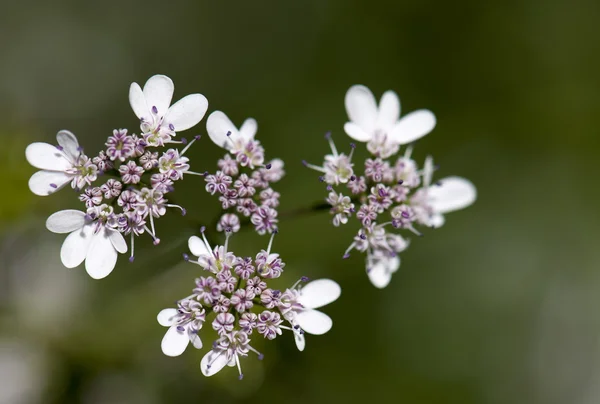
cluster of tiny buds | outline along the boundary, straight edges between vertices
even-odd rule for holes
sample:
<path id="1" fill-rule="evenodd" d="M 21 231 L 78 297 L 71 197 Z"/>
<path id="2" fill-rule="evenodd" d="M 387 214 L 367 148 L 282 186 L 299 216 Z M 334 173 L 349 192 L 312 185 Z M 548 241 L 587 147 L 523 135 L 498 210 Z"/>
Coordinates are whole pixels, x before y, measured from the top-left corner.
<path id="1" fill-rule="evenodd" d="M 159 323 L 175 329 L 167 332 L 162 344 L 163 352 L 169 356 L 181 355 L 190 341 L 196 348 L 202 348 L 202 343 L 198 334 L 205 324 L 210 324 L 211 328 L 217 332 L 219 338 L 212 344 L 212 350 L 205 355 L 201 365 L 203 373 L 207 376 L 214 374 L 226 364 L 238 367 L 240 380 L 243 376 L 240 364 L 240 357 L 247 356 L 250 351 L 256 353 L 261 360 L 263 355 L 250 344 L 253 334 L 268 340 L 273 340 L 284 331 L 291 331 L 297 341 L 302 340 L 301 350 L 304 348 L 303 326 L 311 322 L 297 321 L 300 313 L 314 311 L 302 304 L 301 294 L 298 288 L 300 284 L 308 282 L 308 278 L 303 277 L 290 288 L 282 291 L 270 287 L 268 282 L 282 275 L 285 265 L 277 253 L 272 252 L 273 239 L 276 233 L 272 233 L 267 249 L 258 252 L 254 257 L 237 256 L 229 250 L 229 240 L 232 233 L 230 228 L 225 230 L 225 244 L 211 248 L 202 227 L 200 237 L 192 236 L 189 241 L 189 247 L 194 257 L 184 254 L 184 259 L 201 267 L 206 274 L 197 278 L 191 295 L 176 302 L 177 310 L 165 309 L 159 315 Z M 212 321 L 208 323 L 208 317 L 213 312 Z M 161 315 L 168 319 L 162 322 Z"/>
<path id="2" fill-rule="evenodd" d="M 229 229 L 236 233 L 240 227 L 240 215 L 249 218 L 255 229 L 261 235 L 277 231 L 279 198 L 280 194 L 271 188 L 271 184 L 278 181 L 284 176 L 283 161 L 279 159 L 275 159 L 264 165 L 264 150 L 259 141 L 253 139 L 243 140 L 231 139 L 231 132 L 227 132 L 227 138 L 231 143 L 230 152 L 217 162 L 219 170 L 214 173 L 205 173 L 206 191 L 212 195 L 218 194 L 224 212 L 217 226 L 218 231 Z"/>
<path id="3" fill-rule="evenodd" d="M 403 155 L 394 160 L 388 160 L 392 155 L 390 147 L 397 153 L 400 146 L 388 144 L 375 145 L 377 139 L 371 140 L 368 150 L 373 154 L 363 162 L 362 170 L 358 171 L 352 161 L 355 145 L 351 143 L 351 152 L 347 155 L 338 152 L 329 132 L 326 137 L 331 149 L 331 154 L 326 155 L 322 166 L 317 166 L 303 161 L 304 165 L 322 173 L 319 179 L 327 184 L 326 188 L 328 192 L 326 201 L 331 207 L 332 222 L 335 227 L 348 223 L 350 217 L 355 217 L 361 227 L 350 246 L 343 255 L 347 259 L 352 249 L 367 253 L 367 271 L 373 263 L 395 256 L 409 245 L 407 241 L 399 235 L 387 231 L 388 226 L 395 229 L 406 229 L 419 236 L 423 234 L 415 228 L 416 224 L 431 226 L 431 217 L 434 212 L 428 203 L 427 194 L 434 168 L 431 158 L 427 158 L 423 169 L 419 169 L 417 164 L 411 157 L 412 147 L 408 147 Z M 344 186 L 345 190 L 335 190 L 339 186 Z"/>
<path id="4" fill-rule="evenodd" d="M 134 261 L 134 237 L 146 233 L 151 236 L 155 245 L 159 244 L 161 240 L 157 237 L 154 220 L 166 214 L 168 208 L 178 208 L 183 215 L 187 212 L 182 206 L 168 203 L 167 194 L 173 191 L 175 182 L 181 180 L 185 174 L 201 175 L 190 170 L 189 159 L 184 155 L 188 148 L 201 136 L 196 136 L 189 144 L 184 137 L 179 141 L 164 138 L 160 144 L 148 141 L 153 133 L 146 133 L 141 136 L 131 134 L 125 129 L 115 129 L 104 145 L 107 147 L 96 156 L 90 159 L 81 152 L 77 164 L 73 168 L 75 176 L 72 181 L 72 187 L 81 192 L 79 200 L 84 203 L 88 213 L 88 219 L 99 216 L 93 213 L 110 207 L 110 216 L 104 223 L 112 229 L 130 236 L 131 249 L 130 261 Z M 170 143 L 178 143 L 186 146 L 180 151 L 172 147 L 161 153 L 152 147 Z M 95 185 L 100 178 L 106 178 L 103 183 Z"/>

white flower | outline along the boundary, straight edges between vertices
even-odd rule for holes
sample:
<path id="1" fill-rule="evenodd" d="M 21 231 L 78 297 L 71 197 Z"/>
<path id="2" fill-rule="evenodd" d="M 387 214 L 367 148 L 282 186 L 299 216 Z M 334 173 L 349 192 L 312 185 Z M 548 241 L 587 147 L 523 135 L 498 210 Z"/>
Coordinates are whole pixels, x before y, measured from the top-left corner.
<path id="1" fill-rule="evenodd" d="M 162 75 L 154 75 L 146 82 L 143 89 L 136 83 L 131 83 L 129 94 L 130 104 L 134 112 L 141 122 L 141 127 L 146 141 L 152 146 L 161 146 L 171 140 L 175 133 L 189 129 L 199 123 L 204 116 L 208 108 L 208 100 L 201 94 L 192 94 L 186 96 L 170 106 L 175 86 L 169 77 Z"/>
<path id="2" fill-rule="evenodd" d="M 214 111 L 209 116 L 207 120 L 207 131 L 211 140 L 218 146 L 231 151 L 234 153 L 243 149 L 246 144 L 254 139 L 257 131 L 257 123 L 255 119 L 251 118 L 247 118 L 239 129 L 233 124 L 226 114 L 221 111 Z"/>
<path id="3" fill-rule="evenodd" d="M 202 307 L 199 302 L 185 299 L 179 305 L 179 309 L 170 308 L 162 310 L 157 317 L 159 324 L 169 328 L 165 334 L 161 343 L 161 348 L 164 354 L 172 357 L 181 355 L 185 350 L 191 340 L 194 347 L 198 349 L 202 348 L 202 342 L 198 333 L 205 319 L 205 311 Z"/>
<path id="4" fill-rule="evenodd" d="M 385 158 L 397 151 L 397 146 L 410 143 L 426 135 L 435 127 L 436 119 L 432 112 L 428 110 L 418 110 L 410 113 L 400 119 L 400 102 L 398 96 L 392 91 L 386 91 L 383 95 L 378 106 L 375 97 L 367 87 L 360 85 L 354 85 L 347 92 L 345 98 L 345 105 L 350 121 L 344 125 L 345 132 L 353 139 L 363 142 L 369 142 L 369 150 L 373 153 Z"/>
<path id="5" fill-rule="evenodd" d="M 49 195 L 64 187 L 70 181 L 73 189 L 80 189 L 96 180 L 98 169 L 87 156 L 83 155 L 76 138 L 70 131 L 62 130 L 57 133 L 58 147 L 46 143 L 38 142 L 29 145 L 26 149 L 26 158 L 31 165 L 41 170 L 33 174 L 29 181 L 29 188 L 36 195 L 45 196 Z"/>
<path id="6" fill-rule="evenodd" d="M 398 255 L 395 255 L 391 257 L 382 255 L 381 257 L 371 260 L 373 262 L 371 266 L 367 268 L 367 274 L 372 284 L 376 287 L 381 289 L 386 287 L 391 280 L 392 274 L 398 270 L 400 266 L 400 259 Z"/>
<path id="7" fill-rule="evenodd" d="M 55 233 L 70 233 L 63 243 L 60 254 L 63 265 L 68 268 L 78 267 L 85 259 L 85 269 L 90 276 L 95 279 L 101 279 L 110 274 L 116 263 L 118 253 L 127 253 L 127 246 L 122 234 L 105 225 L 100 219 L 92 220 L 85 213 L 75 210 L 62 210 L 51 215 L 46 222 L 46 228 Z"/>
<path id="8" fill-rule="evenodd" d="M 303 287 L 296 291 L 297 295 L 295 300 L 299 305 L 294 305 L 286 316 L 292 324 L 294 331 L 295 341 L 299 350 L 303 351 L 305 347 L 305 341 L 304 332 L 315 335 L 320 335 L 324 334 L 330 330 L 332 326 L 332 321 L 330 317 L 324 313 L 315 309 L 324 306 L 337 300 L 341 294 L 341 287 L 335 282 L 328 279 L 320 279 L 308 283 Z"/>
<path id="9" fill-rule="evenodd" d="M 452 176 L 441 179 L 435 184 L 418 190 L 410 200 L 415 206 L 419 219 L 423 224 L 434 227 L 439 227 L 443 225 L 445 221 L 444 214 L 450 212 L 462 209 L 467 207 L 474 203 L 477 197 L 477 192 L 475 186 L 469 181 L 460 177 Z"/>

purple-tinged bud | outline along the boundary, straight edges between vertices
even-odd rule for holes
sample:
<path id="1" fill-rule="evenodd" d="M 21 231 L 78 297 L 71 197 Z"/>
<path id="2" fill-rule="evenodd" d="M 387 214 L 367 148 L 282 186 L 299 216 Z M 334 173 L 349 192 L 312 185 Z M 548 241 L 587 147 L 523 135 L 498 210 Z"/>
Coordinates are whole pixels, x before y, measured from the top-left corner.
<path id="1" fill-rule="evenodd" d="M 53 183 L 52 183 L 50 183 L 50 186 L 55 189 L 59 187 L 55 184 Z"/>
<path id="2" fill-rule="evenodd" d="M 172 123 L 170 124 L 169 125 L 169 129 L 172 131 L 176 130 L 175 129 L 174 125 Z"/>
<path id="3" fill-rule="evenodd" d="M 158 110 L 156 106 L 153 106 L 152 109 L 152 113 L 154 114 L 158 114 Z"/>

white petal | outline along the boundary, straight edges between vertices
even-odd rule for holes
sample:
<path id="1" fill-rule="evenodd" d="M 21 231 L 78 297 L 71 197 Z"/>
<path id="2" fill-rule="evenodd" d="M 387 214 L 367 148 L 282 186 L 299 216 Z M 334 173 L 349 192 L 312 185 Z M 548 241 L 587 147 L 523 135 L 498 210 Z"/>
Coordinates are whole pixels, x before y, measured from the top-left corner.
<path id="1" fill-rule="evenodd" d="M 27 146 L 26 151 L 26 159 L 31 165 L 39 169 L 55 171 L 64 171 L 73 166 L 71 164 L 67 159 L 63 153 L 54 146 L 46 143 L 36 142 Z"/>
<path id="2" fill-rule="evenodd" d="M 46 224 L 47 229 L 52 232 L 60 234 L 63 233 L 69 233 L 82 228 L 85 222 L 85 216 L 84 212 L 76 210 L 63 210 L 55 213 L 48 217 Z"/>
<path id="3" fill-rule="evenodd" d="M 304 335 L 300 333 L 294 332 L 294 336 L 297 347 L 299 351 L 303 351 L 305 348 L 305 339 Z"/>
<path id="4" fill-rule="evenodd" d="M 39 196 L 47 196 L 56 192 L 63 188 L 71 179 L 72 177 L 62 172 L 54 171 L 47 171 L 43 170 L 35 173 L 29 178 L 28 186 L 33 193 Z"/>
<path id="5" fill-rule="evenodd" d="M 442 227 L 445 222 L 445 219 L 443 215 L 438 213 L 431 216 L 428 225 L 434 228 L 437 228 Z"/>
<path id="6" fill-rule="evenodd" d="M 344 130 L 348 136 L 357 141 L 363 142 L 367 142 L 371 140 L 372 134 L 365 132 L 361 127 L 356 124 L 351 122 L 347 122 L 344 126 Z"/>
<path id="7" fill-rule="evenodd" d="M 92 238 L 93 230 L 93 225 L 89 224 L 84 226 L 80 229 L 74 231 L 68 235 L 62 245 L 60 254 L 63 265 L 68 268 L 74 268 L 81 264 L 85 258 Z"/>
<path id="8" fill-rule="evenodd" d="M 176 325 L 172 325 L 165 334 L 163 338 L 161 343 L 161 347 L 162 351 L 165 355 L 173 357 L 181 355 L 184 352 L 190 341 L 186 330 L 182 331 L 178 330 Z"/>
<path id="9" fill-rule="evenodd" d="M 319 311 L 310 309 L 298 313 L 295 320 L 302 329 L 306 332 L 310 334 L 319 335 L 323 334 L 329 331 L 332 326 L 332 322 L 331 318 L 327 315 Z"/>
<path id="10" fill-rule="evenodd" d="M 211 253 L 208 249 L 205 244 L 199 237 L 195 236 L 191 236 L 188 241 L 188 246 L 192 254 L 198 257 L 205 255 L 211 255 Z"/>
<path id="11" fill-rule="evenodd" d="M 162 75 L 154 75 L 144 85 L 143 91 L 148 109 L 151 110 L 155 106 L 158 110 L 158 116 L 164 116 L 167 112 L 171 102 L 174 90 L 174 85 L 172 81 L 169 77 Z"/>
<path id="12" fill-rule="evenodd" d="M 312 309 L 324 306 L 338 299 L 341 294 L 341 288 L 336 282 L 328 279 L 320 279 L 308 283 L 300 290 L 300 296 L 298 300 L 304 307 Z"/>
<path id="13" fill-rule="evenodd" d="M 231 132 L 232 139 L 240 135 L 237 129 L 228 117 L 222 111 L 215 111 L 207 118 L 207 131 L 211 139 L 216 145 L 227 149 L 231 148 L 231 142 L 227 136 L 227 132 Z"/>
<path id="14" fill-rule="evenodd" d="M 92 236 L 92 240 L 86 255 L 85 266 L 87 272 L 93 279 L 101 279 L 109 275 L 115 267 L 118 255 L 109 238 L 105 228 L 98 233 Z"/>
<path id="15" fill-rule="evenodd" d="M 387 269 L 390 273 L 394 273 L 395 272 L 399 269 L 400 265 L 400 259 L 398 255 L 395 256 L 391 257 L 385 262 L 385 264 Z"/>
<path id="16" fill-rule="evenodd" d="M 476 199 L 477 194 L 475 186 L 469 181 L 460 177 L 447 177 L 439 181 L 440 185 L 433 185 L 428 188 L 428 201 L 436 213 L 446 213 L 464 208 L 472 204 Z"/>
<path id="17" fill-rule="evenodd" d="M 189 329 L 189 326 L 187 331 L 188 335 L 188 338 L 196 349 L 201 349 L 203 345 L 200 337 L 196 332 L 192 332 L 190 327 Z"/>
<path id="18" fill-rule="evenodd" d="M 122 234 L 118 231 L 114 230 L 106 229 L 109 238 L 111 242 L 111 243 L 118 253 L 126 253 L 128 249 L 127 244 Z"/>
<path id="19" fill-rule="evenodd" d="M 166 122 L 173 124 L 176 132 L 187 130 L 200 122 L 204 116 L 208 108 L 208 102 L 205 96 L 201 94 L 192 94 L 183 98 L 170 107 L 165 118 Z"/>
<path id="20" fill-rule="evenodd" d="M 141 118 L 150 119 L 150 109 L 147 105 L 145 96 L 140 86 L 136 83 L 132 83 L 130 87 L 129 94 L 129 99 L 130 105 L 133 111 L 138 118 L 143 119 Z"/>
<path id="21" fill-rule="evenodd" d="M 393 128 L 390 134 L 391 139 L 395 142 L 401 145 L 410 143 L 424 136 L 433 130 L 436 124 L 436 119 L 432 112 L 428 110 L 418 110 L 404 116 Z"/>
<path id="22" fill-rule="evenodd" d="M 173 317 L 175 317 L 178 313 L 176 309 L 172 308 L 169 308 L 161 310 L 157 316 L 157 320 L 159 324 L 163 326 L 168 327 L 172 326 L 173 322 Z"/>
<path id="23" fill-rule="evenodd" d="M 256 134 L 257 130 L 257 122 L 254 118 L 249 118 L 244 121 L 239 130 L 240 135 L 247 141 L 252 140 L 253 140 Z"/>
<path id="24" fill-rule="evenodd" d="M 400 102 L 398 97 L 396 93 L 390 90 L 385 92 L 381 98 L 379 105 L 378 118 L 377 123 L 377 127 L 387 130 L 391 129 L 395 124 L 398 120 L 400 115 Z"/>
<path id="25" fill-rule="evenodd" d="M 375 128 L 378 112 L 375 98 L 372 93 L 367 87 L 360 85 L 353 85 L 347 92 L 345 98 L 345 107 L 350 120 L 355 123 L 367 132 L 372 132 Z"/>
<path id="26" fill-rule="evenodd" d="M 58 144 L 62 147 L 64 152 L 68 157 L 73 164 L 77 161 L 80 154 L 79 148 L 79 144 L 76 137 L 72 132 L 66 130 L 62 130 L 57 133 L 57 140 Z"/>
<path id="27" fill-rule="evenodd" d="M 372 284 L 376 287 L 381 289 L 387 286 L 391 280 L 392 274 L 388 269 L 384 260 L 379 261 L 368 270 L 367 274 Z"/>
<path id="28" fill-rule="evenodd" d="M 227 357 L 224 352 L 211 350 L 205 354 L 201 361 L 200 368 L 203 375 L 209 377 L 217 373 L 224 368 L 227 363 Z"/>

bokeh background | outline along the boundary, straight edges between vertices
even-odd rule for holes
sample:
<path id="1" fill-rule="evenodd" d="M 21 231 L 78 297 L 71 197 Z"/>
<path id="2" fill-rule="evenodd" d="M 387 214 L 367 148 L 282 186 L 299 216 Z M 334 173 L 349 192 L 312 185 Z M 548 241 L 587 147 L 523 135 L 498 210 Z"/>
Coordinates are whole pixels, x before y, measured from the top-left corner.
<path id="1" fill-rule="evenodd" d="M 157 1 L 2 1 L 0 17 L 0 172 L 0 400 L 1 404 L 58 403 L 308 403 L 347 402 L 498 404 L 574 403 L 600 403 L 600 266 L 598 196 L 598 118 L 600 114 L 600 3 L 594 0 L 416 1 Z M 322 337 L 309 337 L 305 353 L 298 353 L 290 335 L 260 346 L 267 358 L 244 360 L 244 381 L 230 368 L 207 380 L 200 374 L 199 363 L 204 351 L 189 350 L 179 358 L 164 357 L 159 348 L 164 329 L 155 322 L 157 312 L 188 293 L 199 268 L 181 263 L 187 237 L 218 214 L 218 202 L 204 193 L 202 180 L 188 177 L 176 191 L 178 201 L 188 207 L 189 216 L 170 215 L 158 222 L 162 245 L 155 247 L 145 238 L 133 265 L 123 260 L 106 280 L 92 281 L 82 268 L 68 270 L 60 265 L 59 251 L 63 238 L 44 229 L 45 217 L 62 208 L 79 206 L 69 190 L 47 198 L 34 197 L 26 186 L 33 169 L 23 158 L 26 145 L 35 141 L 53 142 L 58 129 L 71 129 L 88 150 L 98 150 L 114 127 L 137 129 L 137 121 L 128 104 L 128 85 L 157 73 L 167 74 L 176 82 L 175 99 L 197 91 L 209 98 L 209 110 L 222 109 L 238 124 L 249 115 L 259 120 L 259 137 L 270 156 L 285 159 L 288 174 L 278 185 L 284 210 L 307 206 L 326 197 L 315 172 L 302 168 L 301 159 L 318 162 L 328 149 L 322 134 L 331 129 L 339 148 L 346 149 L 344 95 L 350 84 L 367 84 L 377 96 L 389 88 L 399 92 L 404 112 L 420 108 L 431 108 L 439 118 L 436 131 L 419 141 L 414 155 L 420 160 L 431 153 L 440 165 L 439 176 L 462 175 L 476 183 L 480 196 L 472 208 L 449 215 L 445 226 L 413 242 L 389 288 L 377 291 L 367 280 L 362 256 L 340 259 L 356 228 L 333 228 L 324 212 L 281 221 L 275 247 L 287 263 L 282 285 L 303 276 L 335 278 L 343 287 L 342 297 L 324 310 L 334 318 L 334 329 Z M 213 170 L 222 151 L 205 138 L 189 152 L 194 170 Z M 265 246 L 268 239 L 246 230 L 232 239 L 232 246 L 239 254 L 250 254 Z M 205 134 L 204 121 L 186 135 Z"/>

